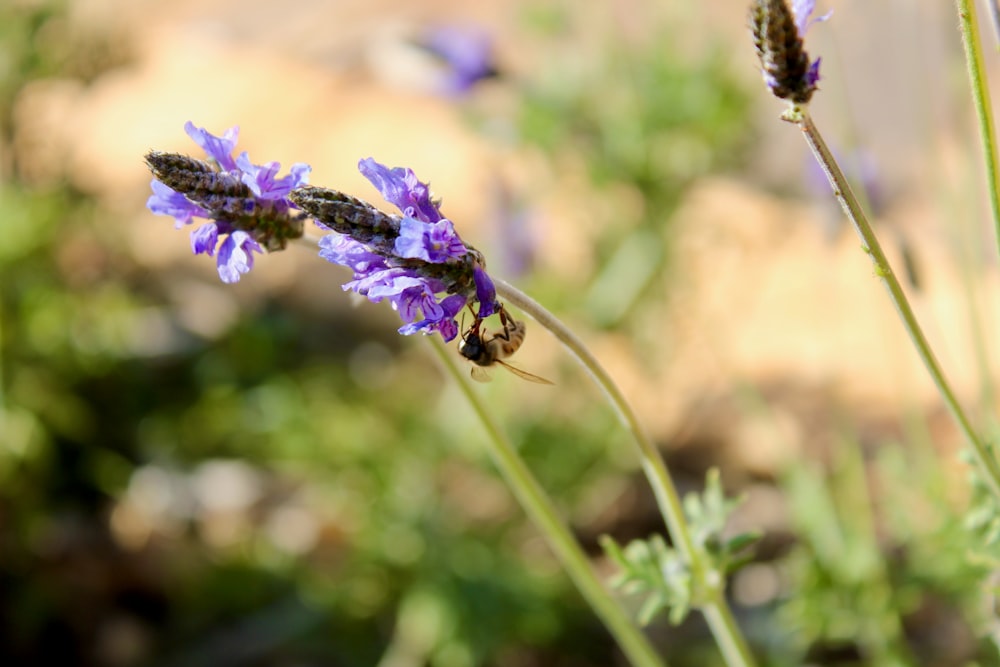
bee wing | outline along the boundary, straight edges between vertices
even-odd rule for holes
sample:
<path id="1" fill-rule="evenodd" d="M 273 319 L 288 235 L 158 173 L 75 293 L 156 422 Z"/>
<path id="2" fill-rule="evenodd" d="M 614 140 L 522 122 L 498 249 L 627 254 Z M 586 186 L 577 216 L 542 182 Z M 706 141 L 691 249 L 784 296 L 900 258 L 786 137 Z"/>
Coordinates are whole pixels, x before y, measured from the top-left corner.
<path id="1" fill-rule="evenodd" d="M 553 385 L 552 381 L 525 371 L 517 367 L 500 360 L 496 361 L 506 369 L 515 375 L 527 381 L 528 381 L 540 384 Z"/>
<path id="2" fill-rule="evenodd" d="M 473 380 L 483 383 L 489 383 L 492 379 L 492 375 L 488 367 L 480 366 L 472 364 L 470 370 L 470 374 Z"/>

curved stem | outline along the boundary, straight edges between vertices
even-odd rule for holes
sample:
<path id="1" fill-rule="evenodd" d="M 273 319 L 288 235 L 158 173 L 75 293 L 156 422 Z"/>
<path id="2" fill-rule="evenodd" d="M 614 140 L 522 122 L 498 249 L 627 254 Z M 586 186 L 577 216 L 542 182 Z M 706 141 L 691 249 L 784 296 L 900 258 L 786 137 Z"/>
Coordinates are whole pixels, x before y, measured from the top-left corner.
<path id="1" fill-rule="evenodd" d="M 702 553 L 697 549 L 685 519 L 681 501 L 660 453 L 645 431 L 630 404 L 610 376 L 582 341 L 549 311 L 525 294 L 505 281 L 493 277 L 498 295 L 515 305 L 552 333 L 573 355 L 607 396 L 638 448 L 642 468 L 651 486 L 675 546 L 687 562 L 702 597 L 698 605 L 704 615 L 728 665 L 753 665 L 754 661 L 748 645 L 739 629 L 725 600 L 721 577 L 708 565 Z"/>
<path id="2" fill-rule="evenodd" d="M 489 437 L 489 453 L 523 508 L 539 529 L 584 597 L 607 627 L 632 665 L 639 667 L 665 667 L 665 661 L 658 656 L 643 633 L 638 630 L 594 573 L 586 556 L 557 512 L 551 501 L 478 396 L 471 388 L 464 372 L 456 365 L 454 357 L 436 335 L 433 346 L 444 366 L 452 376 L 480 419 Z"/>
<path id="3" fill-rule="evenodd" d="M 694 543 L 686 524 L 681 501 L 658 449 L 648 436 L 627 400 L 608 373 L 586 346 L 571 330 L 542 306 L 512 285 L 494 277 L 497 293 L 529 315 L 550 332 L 574 355 L 608 397 L 641 453 L 641 463 L 650 482 L 661 512 L 678 549 L 691 561 L 696 551 Z"/>
<path id="4" fill-rule="evenodd" d="M 998 248 L 1000 252 L 1000 172 L 998 168 L 997 145 L 987 81 L 984 74 L 984 65 L 978 30 L 978 25 L 975 4 L 970 0 L 956 0 L 962 38 L 984 155 L 989 197 Z M 995 9 L 996 3 L 991 1 L 990 7 Z"/>
<path id="5" fill-rule="evenodd" d="M 1000 500 L 1000 467 L 988 446 L 975 432 L 965 412 L 959 403 L 915 316 L 902 288 L 869 222 L 841 170 L 804 107 L 791 107 L 782 118 L 798 125 L 818 162 L 826 174 L 836 197 L 861 238 L 864 250 L 870 257 L 877 275 L 888 290 L 890 297 L 915 348 L 959 428 L 972 446 L 973 455 L 983 479 L 996 499 Z"/>

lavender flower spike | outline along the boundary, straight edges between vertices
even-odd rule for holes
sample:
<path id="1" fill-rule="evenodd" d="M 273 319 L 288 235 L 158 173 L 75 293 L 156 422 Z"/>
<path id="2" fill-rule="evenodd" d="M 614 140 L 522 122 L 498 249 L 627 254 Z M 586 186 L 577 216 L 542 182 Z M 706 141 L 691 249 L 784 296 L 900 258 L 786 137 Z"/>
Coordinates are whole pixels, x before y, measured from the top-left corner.
<path id="1" fill-rule="evenodd" d="M 796 104 L 807 104 L 818 87 L 820 59 L 811 61 L 803 45 L 803 35 L 812 23 L 828 19 L 830 14 L 811 19 L 815 6 L 815 0 L 793 0 L 791 9 L 785 0 L 753 0 L 750 12 L 750 25 L 757 54 L 761 64 L 763 78 L 774 95 L 782 99 L 787 99 Z"/>
<path id="2" fill-rule="evenodd" d="M 224 283 L 235 283 L 253 267 L 253 254 L 283 249 L 289 240 L 302 236 L 305 216 L 298 212 L 288 196 L 292 190 L 304 184 L 311 168 L 303 163 L 293 165 L 288 175 L 278 178 L 279 162 L 258 165 L 251 163 L 246 152 L 233 156 L 238 135 L 238 127 L 229 128 L 220 138 L 188 122 L 185 127 L 187 134 L 207 153 L 210 163 L 174 153 L 150 151 L 144 159 L 155 177 L 151 184 L 153 195 L 147 200 L 147 207 L 152 213 L 174 217 L 177 228 L 192 224 L 195 218 L 204 218 L 209 221 L 191 232 L 192 251 L 196 254 L 216 255 L 218 272 Z"/>
<path id="3" fill-rule="evenodd" d="M 486 318 L 499 310 L 494 285 L 485 270 L 485 263 L 481 253 L 464 243 L 431 196 L 427 185 L 419 181 L 411 170 L 404 168 L 389 168 L 369 158 L 360 162 L 359 169 L 379 190 L 385 199 L 399 208 L 402 216 L 382 213 L 367 203 L 334 190 L 315 187 L 301 187 L 289 195 L 291 199 L 331 233 L 320 240 L 320 256 L 333 263 L 349 267 L 355 275 L 343 288 L 366 296 L 371 302 L 388 301 L 404 322 L 398 332 L 407 335 L 419 332 L 426 334 L 438 333 L 448 342 L 460 333 L 456 317 L 466 305 L 478 304 L 477 317 Z"/>

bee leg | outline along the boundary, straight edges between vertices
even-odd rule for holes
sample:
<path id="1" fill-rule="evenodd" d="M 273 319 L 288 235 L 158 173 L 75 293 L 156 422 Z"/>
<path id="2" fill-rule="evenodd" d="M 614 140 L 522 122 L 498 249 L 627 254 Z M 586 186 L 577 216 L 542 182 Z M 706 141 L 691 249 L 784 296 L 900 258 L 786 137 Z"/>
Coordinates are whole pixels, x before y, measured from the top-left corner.
<path id="1" fill-rule="evenodd" d="M 502 331 L 498 331 L 494 333 L 491 339 L 492 340 L 500 339 L 504 341 L 511 341 L 510 336 L 512 328 L 508 326 L 505 322 Z"/>
<path id="2" fill-rule="evenodd" d="M 478 317 L 475 311 L 470 304 L 467 306 L 473 318 L 473 323 L 463 334 L 463 338 L 467 337 L 474 334 L 478 336 L 479 334 L 482 323 L 482 319 Z M 464 330 L 464 310 L 462 316 L 462 322 L 461 326 Z"/>
<path id="3" fill-rule="evenodd" d="M 498 332 L 493 336 L 494 340 L 498 338 L 506 341 L 510 341 L 510 332 L 512 328 L 513 320 L 507 313 L 501 304 L 499 312 L 502 328 L 502 332 Z"/>

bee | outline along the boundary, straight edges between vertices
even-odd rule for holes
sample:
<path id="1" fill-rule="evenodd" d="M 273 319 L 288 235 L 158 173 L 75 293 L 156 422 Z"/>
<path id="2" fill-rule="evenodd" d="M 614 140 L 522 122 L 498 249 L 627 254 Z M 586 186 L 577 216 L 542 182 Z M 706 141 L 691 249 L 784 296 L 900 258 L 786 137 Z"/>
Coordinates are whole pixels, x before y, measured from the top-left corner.
<path id="1" fill-rule="evenodd" d="M 488 382 L 492 379 L 490 369 L 498 364 L 522 379 L 541 384 L 554 384 L 549 380 L 527 372 L 504 361 L 515 353 L 523 344 L 526 334 L 526 326 L 524 322 L 511 318 L 502 307 L 499 312 L 503 330 L 492 334 L 485 334 L 481 332 L 482 318 L 476 317 L 471 327 L 463 334 L 458 346 L 459 353 L 472 363 L 471 376 L 475 381 Z"/>

